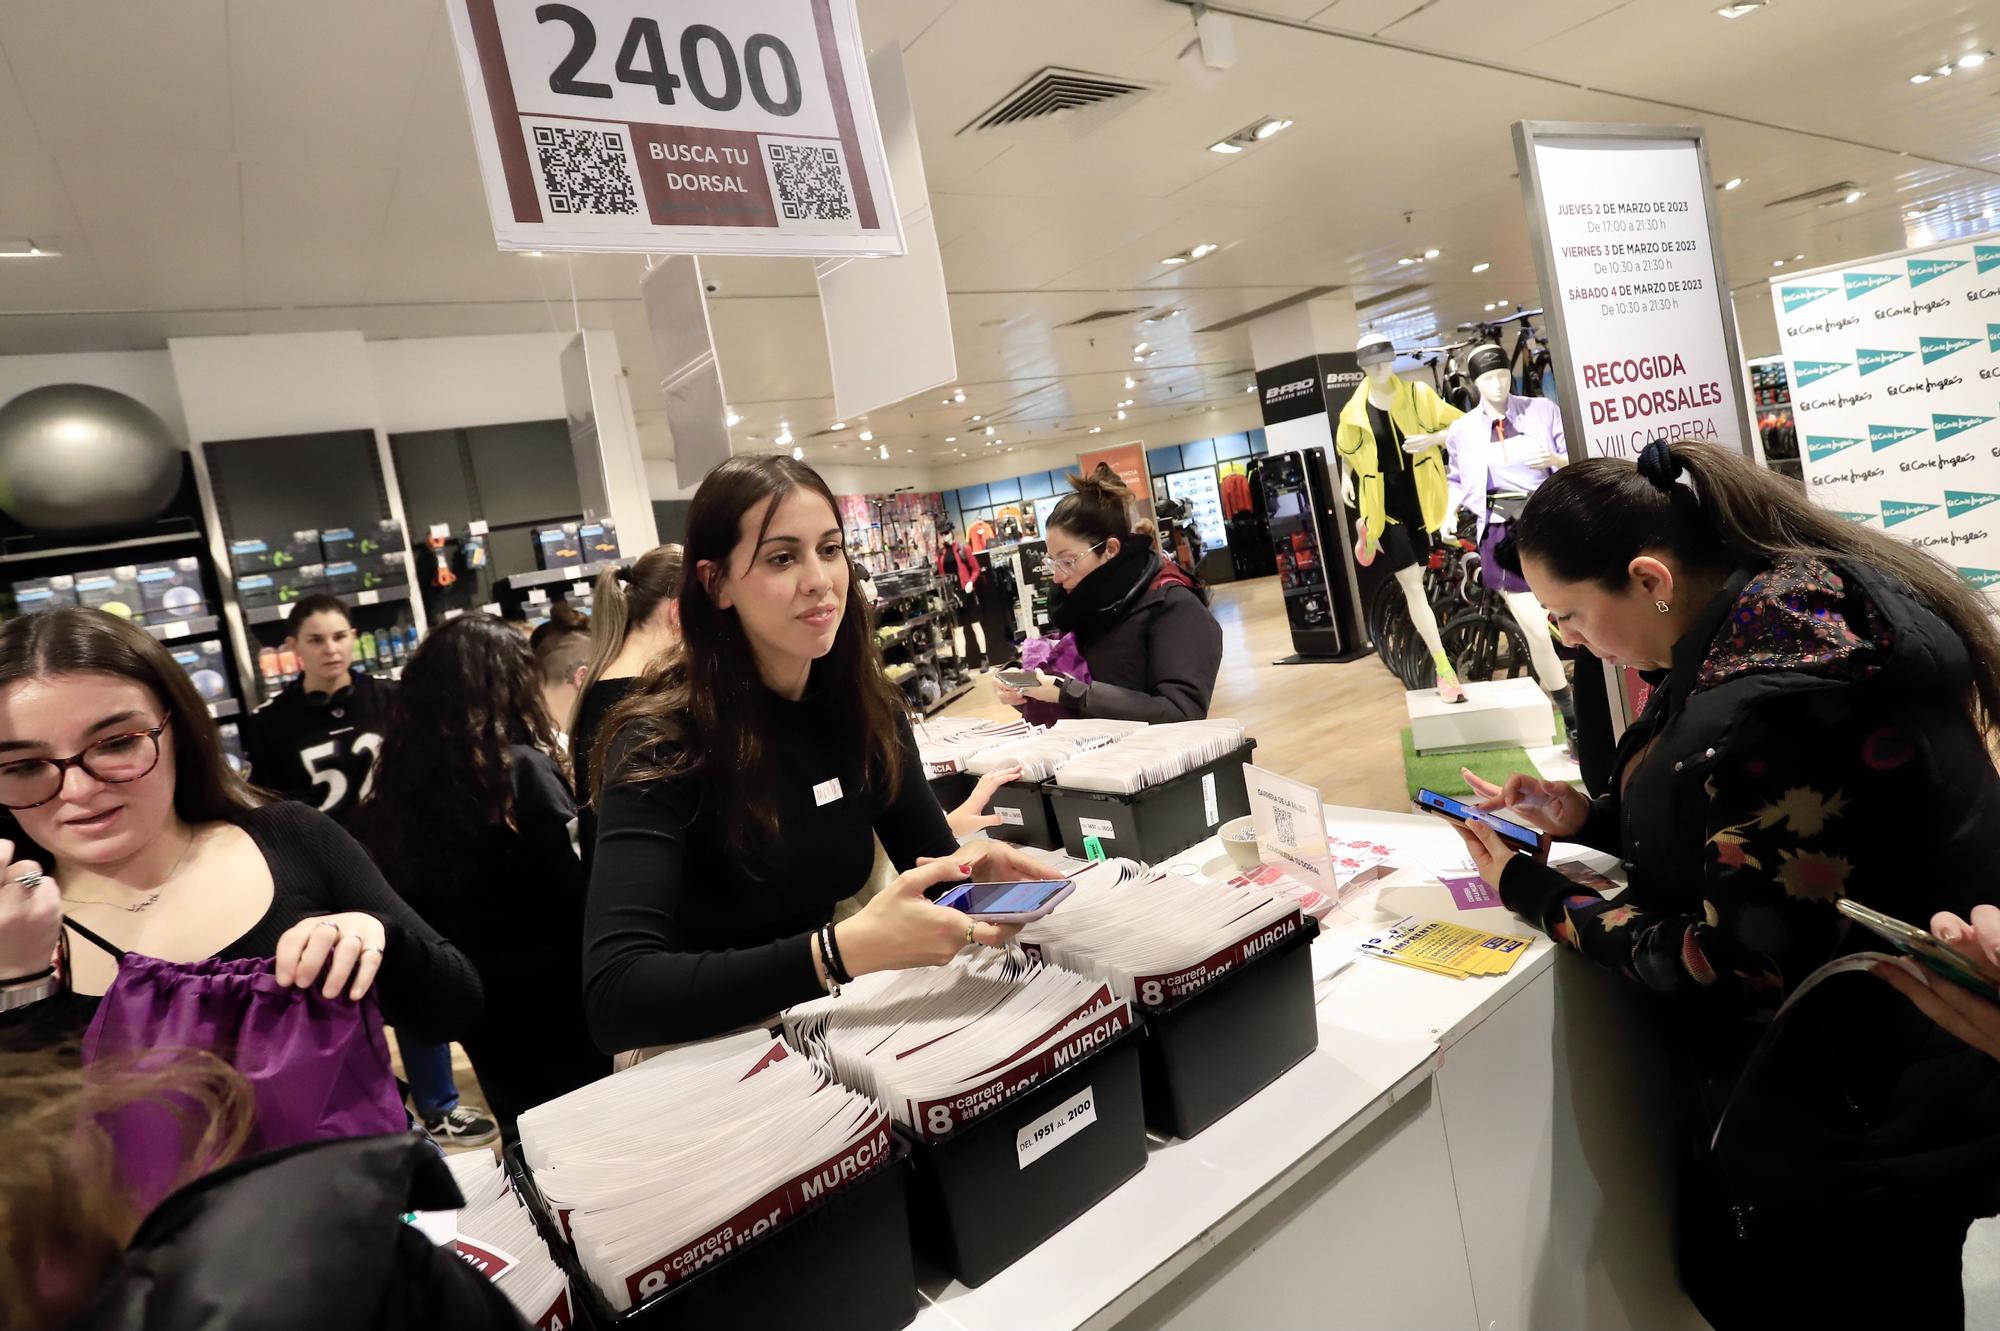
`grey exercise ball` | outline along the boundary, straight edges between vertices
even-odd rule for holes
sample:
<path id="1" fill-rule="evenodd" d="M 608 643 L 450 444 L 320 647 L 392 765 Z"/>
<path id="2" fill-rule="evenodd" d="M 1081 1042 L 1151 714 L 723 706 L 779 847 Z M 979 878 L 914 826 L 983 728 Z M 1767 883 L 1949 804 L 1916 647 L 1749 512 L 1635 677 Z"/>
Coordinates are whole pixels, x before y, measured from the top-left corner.
<path id="1" fill-rule="evenodd" d="M 164 422 L 149 407 L 119 392 L 92 385 L 62 384 L 33 389 L 0 406 L 0 509 L 32 531 L 66 532 L 133 524 L 155 518 L 173 501 L 182 480 L 182 455 Z"/>

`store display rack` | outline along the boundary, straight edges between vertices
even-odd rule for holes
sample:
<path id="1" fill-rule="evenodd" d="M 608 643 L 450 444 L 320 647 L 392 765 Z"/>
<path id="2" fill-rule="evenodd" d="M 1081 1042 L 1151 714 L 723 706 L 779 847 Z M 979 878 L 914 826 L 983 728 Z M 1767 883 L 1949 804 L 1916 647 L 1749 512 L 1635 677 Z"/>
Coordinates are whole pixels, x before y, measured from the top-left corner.
<path id="1" fill-rule="evenodd" d="M 158 641 L 171 641 L 210 636 L 221 632 L 221 621 L 215 616 L 203 616 L 154 625 L 142 625 L 143 630 Z"/>
<path id="2" fill-rule="evenodd" d="M 927 569 L 902 569 L 879 575 L 879 581 L 897 586 L 903 579 L 918 578 L 918 583 L 881 595 L 873 605 L 875 639 L 891 681 L 904 691 L 910 710 L 929 716 L 970 690 L 971 686 L 950 635 L 952 619 L 945 604 L 945 582 Z M 926 678 L 935 682 L 939 696 L 926 702 L 921 685 Z"/>
<path id="3" fill-rule="evenodd" d="M 513 590 L 526 590 L 531 588 L 551 586 L 571 582 L 593 580 L 607 568 L 625 569 L 634 561 L 626 558 L 620 558 L 533 572 L 510 575 L 498 580 L 496 585 Z"/>
<path id="4" fill-rule="evenodd" d="M 342 595 L 354 607 L 366 607 L 410 600 L 412 594 L 409 586 L 387 586 Z M 245 622 L 251 626 L 280 622 L 288 618 L 292 608 L 289 603 L 248 609 L 244 611 Z"/>

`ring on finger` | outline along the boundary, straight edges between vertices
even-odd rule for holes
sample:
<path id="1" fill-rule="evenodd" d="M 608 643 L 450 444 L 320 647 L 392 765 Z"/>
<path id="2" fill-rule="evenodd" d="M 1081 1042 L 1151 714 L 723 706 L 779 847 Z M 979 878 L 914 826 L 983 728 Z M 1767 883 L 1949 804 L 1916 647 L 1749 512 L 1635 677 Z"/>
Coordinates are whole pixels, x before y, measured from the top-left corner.
<path id="1" fill-rule="evenodd" d="M 18 875 L 14 880 L 16 884 L 26 891 L 33 891 L 45 879 L 46 875 L 38 869 Z"/>
<path id="2" fill-rule="evenodd" d="M 341 932 L 338 925 L 329 920 L 321 920 L 315 925 L 315 929 L 322 927 L 330 928 L 339 933 Z"/>
<path id="3" fill-rule="evenodd" d="M 976 924 L 969 920 L 966 925 L 965 941 L 967 945 L 971 945 L 976 941 L 975 936 Z"/>
<path id="4" fill-rule="evenodd" d="M 384 954 L 383 949 L 379 947 L 364 947 L 360 954 L 364 956 L 372 953 L 380 959 Z"/>

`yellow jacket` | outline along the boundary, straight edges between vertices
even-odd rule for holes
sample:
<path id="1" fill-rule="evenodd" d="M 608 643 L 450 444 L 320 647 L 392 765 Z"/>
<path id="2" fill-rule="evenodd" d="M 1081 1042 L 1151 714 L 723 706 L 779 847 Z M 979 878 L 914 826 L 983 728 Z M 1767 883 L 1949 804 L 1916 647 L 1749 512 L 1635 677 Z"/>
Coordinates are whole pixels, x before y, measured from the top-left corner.
<path id="1" fill-rule="evenodd" d="M 1360 513 L 1370 532 L 1379 533 L 1386 529 L 1385 488 L 1374 435 L 1368 416 L 1368 381 L 1361 382 L 1340 413 L 1335 438 L 1336 449 L 1357 477 L 1357 499 Z M 1441 432 L 1464 413 L 1441 399 L 1428 383 L 1411 383 L 1396 375 L 1392 401 L 1388 413 L 1399 447 L 1403 438 Z M 1414 467 L 1416 489 L 1426 530 L 1437 531 L 1447 517 L 1449 485 L 1445 449 L 1435 445 L 1412 457 L 1398 452 L 1399 462 Z"/>

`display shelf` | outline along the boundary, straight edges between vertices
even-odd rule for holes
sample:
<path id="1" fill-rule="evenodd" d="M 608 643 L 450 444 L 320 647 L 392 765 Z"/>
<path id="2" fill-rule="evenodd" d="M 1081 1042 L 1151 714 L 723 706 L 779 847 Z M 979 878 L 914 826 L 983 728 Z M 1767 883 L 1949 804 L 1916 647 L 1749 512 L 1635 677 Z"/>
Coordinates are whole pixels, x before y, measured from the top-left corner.
<path id="1" fill-rule="evenodd" d="M 221 621 L 212 615 L 179 620 L 157 625 L 140 625 L 146 633 L 160 641 L 174 641 L 213 635 L 221 629 Z"/>
<path id="2" fill-rule="evenodd" d="M 958 698 L 970 692 L 974 686 L 972 681 L 967 680 L 950 690 L 943 693 L 936 702 L 923 706 L 923 715 L 930 716 Z"/>
<path id="3" fill-rule="evenodd" d="M 1325 586 L 1323 582 L 1315 585 L 1288 588 L 1284 589 L 1283 594 L 1286 599 L 1312 594 L 1325 594 Z"/>
<path id="4" fill-rule="evenodd" d="M 594 578 L 607 568 L 627 568 L 633 562 L 629 559 L 621 558 L 566 566 L 562 568 L 513 575 L 497 580 L 496 585 L 514 590 L 520 590 Z"/>
<path id="5" fill-rule="evenodd" d="M 352 607 L 360 608 L 411 600 L 411 589 L 407 586 L 377 588 L 341 595 Z M 253 608 L 244 610 L 245 623 L 253 625 L 281 622 L 290 616 L 292 606 L 288 604 Z"/>
<path id="6" fill-rule="evenodd" d="M 225 698 L 207 703 L 208 710 L 211 717 L 220 720 L 239 716 L 243 710 L 237 698 Z"/>
<path id="7" fill-rule="evenodd" d="M 198 543 L 203 539 L 197 531 L 174 531 L 148 536 L 98 543 L 40 549 L 10 549 L 0 554 L 0 564 L 53 560 L 82 556 L 87 556 L 173 544 Z"/>

